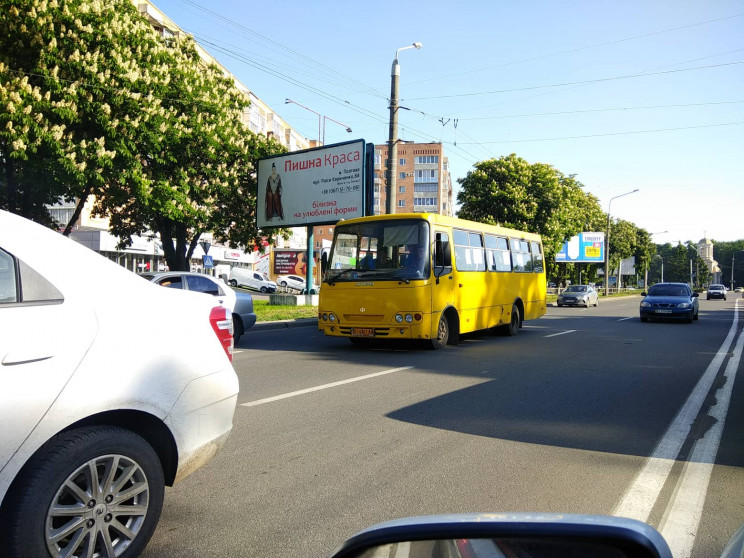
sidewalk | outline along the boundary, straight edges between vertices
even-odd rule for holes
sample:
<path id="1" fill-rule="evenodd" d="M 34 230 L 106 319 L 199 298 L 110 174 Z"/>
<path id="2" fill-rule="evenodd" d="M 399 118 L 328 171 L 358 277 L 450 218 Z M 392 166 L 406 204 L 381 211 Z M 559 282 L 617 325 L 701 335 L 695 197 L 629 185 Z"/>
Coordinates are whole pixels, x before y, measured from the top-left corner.
<path id="1" fill-rule="evenodd" d="M 255 331 L 261 331 L 281 329 L 290 328 L 307 327 L 311 326 L 316 327 L 318 322 L 317 318 L 298 318 L 300 319 L 273 321 L 257 322 L 245 332 L 246 334 Z"/>

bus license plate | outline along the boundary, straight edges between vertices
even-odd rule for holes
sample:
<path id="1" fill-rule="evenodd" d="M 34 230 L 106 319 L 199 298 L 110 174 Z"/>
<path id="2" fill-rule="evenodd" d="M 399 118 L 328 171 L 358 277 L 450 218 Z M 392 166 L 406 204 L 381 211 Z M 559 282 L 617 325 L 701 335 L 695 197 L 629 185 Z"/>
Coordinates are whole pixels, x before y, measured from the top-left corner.
<path id="1" fill-rule="evenodd" d="M 351 336 L 362 337 L 374 337 L 374 328 L 351 328 Z"/>
<path id="2" fill-rule="evenodd" d="M 657 309 L 656 308 L 655 313 L 666 314 L 671 314 L 673 310 L 669 309 Z"/>

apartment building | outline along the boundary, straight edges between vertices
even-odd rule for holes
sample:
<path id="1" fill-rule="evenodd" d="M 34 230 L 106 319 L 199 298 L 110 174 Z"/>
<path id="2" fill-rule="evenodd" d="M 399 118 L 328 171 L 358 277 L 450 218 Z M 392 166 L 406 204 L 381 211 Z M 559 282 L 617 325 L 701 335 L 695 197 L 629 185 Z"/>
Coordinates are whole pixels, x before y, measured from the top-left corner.
<path id="1" fill-rule="evenodd" d="M 242 120 L 254 133 L 262 134 L 274 139 L 283 145 L 290 151 L 306 149 L 311 147 L 311 142 L 296 131 L 270 107 L 230 72 L 216 59 L 197 43 L 196 47 L 199 54 L 208 64 L 215 64 L 223 69 L 224 74 L 232 79 L 239 90 L 250 99 L 250 107 L 245 110 L 242 116 Z M 185 34 L 180 28 L 152 3 L 146 0 L 131 0 L 140 13 L 147 17 L 150 23 L 156 31 L 164 37 L 175 37 Z"/>
<path id="2" fill-rule="evenodd" d="M 448 160 L 441 143 L 415 143 L 400 141 L 398 147 L 398 158 L 396 188 L 394 193 L 393 212 L 400 213 L 427 212 L 453 216 L 453 192 Z M 373 214 L 384 214 L 386 210 L 386 162 L 388 158 L 388 144 L 382 144 L 375 147 Z M 320 226 L 314 228 L 314 244 L 317 251 L 330 245 L 333 234 L 333 226 Z"/>

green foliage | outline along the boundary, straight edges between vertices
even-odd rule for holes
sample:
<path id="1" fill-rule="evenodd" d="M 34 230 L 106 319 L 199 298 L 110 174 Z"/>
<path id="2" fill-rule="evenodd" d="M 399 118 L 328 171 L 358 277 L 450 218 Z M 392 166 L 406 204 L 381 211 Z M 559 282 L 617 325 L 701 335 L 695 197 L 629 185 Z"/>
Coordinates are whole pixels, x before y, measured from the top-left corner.
<path id="1" fill-rule="evenodd" d="M 111 232 L 128 244 L 130 235 L 159 231 L 170 269 L 184 269 L 202 233 L 210 231 L 220 240 L 249 247 L 260 242 L 255 225 L 255 159 L 283 151 L 282 145 L 251 133 L 243 123 L 250 100 L 220 68 L 206 64 L 188 35 L 162 39 L 129 0 L 32 0 L 21 4 L 14 0 L 0 0 L 0 108 L 0 165 L 0 206 L 42 222 L 50 220 L 44 206 L 60 199 L 79 200 L 79 210 L 87 199 L 95 200 L 93 213 L 110 219 Z"/>
<path id="2" fill-rule="evenodd" d="M 684 243 L 680 242 L 675 246 L 669 243 L 656 246 L 657 254 L 652 257 L 649 264 L 649 283 L 661 281 L 661 264 L 663 258 L 664 268 L 664 281 L 691 283 L 691 265 L 692 269 L 693 286 L 699 287 L 708 285 L 712 279 L 704 260 L 699 256 L 697 243 L 690 241 Z"/>
<path id="3" fill-rule="evenodd" d="M 732 276 L 732 263 L 733 265 L 733 288 L 737 287 L 744 286 L 744 239 L 735 241 L 723 242 L 713 241 L 713 257 L 718 263 L 721 270 L 722 282 L 731 288 Z"/>

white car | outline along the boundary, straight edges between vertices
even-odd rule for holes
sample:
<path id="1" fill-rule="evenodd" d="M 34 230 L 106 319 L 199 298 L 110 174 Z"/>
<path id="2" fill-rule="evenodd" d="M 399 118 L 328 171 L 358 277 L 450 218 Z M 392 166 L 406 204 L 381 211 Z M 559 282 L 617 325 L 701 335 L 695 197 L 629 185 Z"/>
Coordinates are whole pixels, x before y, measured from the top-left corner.
<path id="1" fill-rule="evenodd" d="M 263 293 L 271 293 L 277 291 L 277 284 L 258 272 L 250 269 L 238 267 L 233 267 L 230 272 L 228 280 L 229 285 L 235 287 L 240 286 L 252 289 L 257 290 Z"/>
<path id="2" fill-rule="evenodd" d="M 276 283 L 280 286 L 284 288 L 288 288 L 300 291 L 304 291 L 306 287 L 306 283 L 305 278 L 295 275 L 282 275 L 276 277 Z M 319 289 L 318 285 L 313 284 L 313 288 L 317 294 Z"/>
<path id="3" fill-rule="evenodd" d="M 232 318 L 227 310 L 205 295 L 158 287 L 56 232 L 0 210 L 0 549 L 9 556 L 137 556 L 144 549 L 158 522 L 164 498 L 164 486 L 178 482 L 211 459 L 230 433 L 238 394 L 238 380 L 232 365 Z"/>

